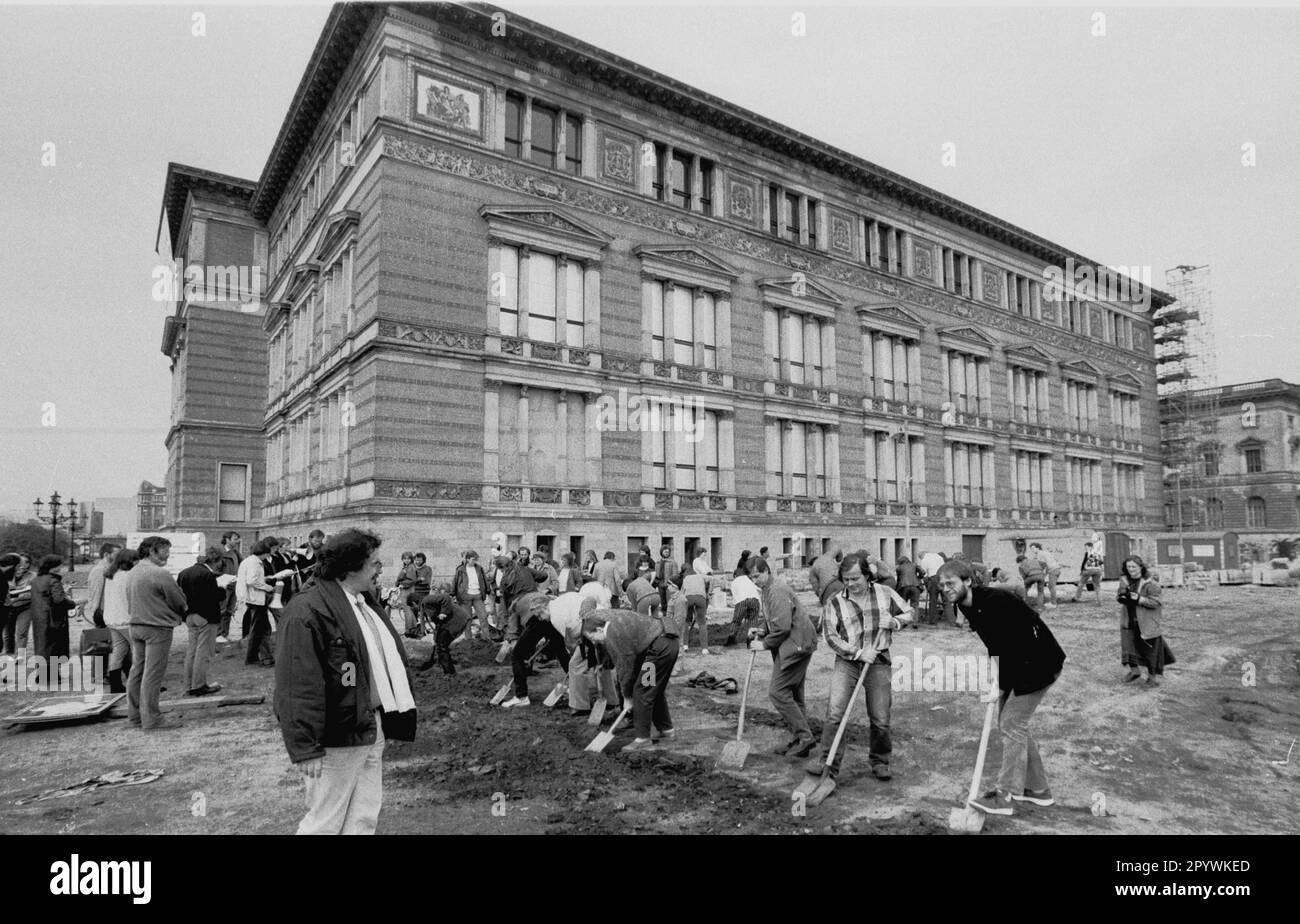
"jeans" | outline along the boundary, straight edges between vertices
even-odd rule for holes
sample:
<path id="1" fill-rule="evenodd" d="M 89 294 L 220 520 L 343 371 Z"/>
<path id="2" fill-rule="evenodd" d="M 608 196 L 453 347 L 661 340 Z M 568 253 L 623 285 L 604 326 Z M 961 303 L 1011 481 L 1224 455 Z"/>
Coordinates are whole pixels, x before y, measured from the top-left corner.
<path id="1" fill-rule="evenodd" d="M 112 644 L 108 667 L 109 671 L 120 670 L 131 661 L 131 643 L 128 633 L 128 628 L 124 626 L 119 628 L 115 627 L 109 627 Z"/>
<path id="2" fill-rule="evenodd" d="M 1058 567 L 1047 572 L 1046 577 L 1046 582 L 1051 604 L 1055 606 L 1058 602 L 1057 595 L 1057 581 L 1060 575 L 1061 569 Z"/>
<path id="3" fill-rule="evenodd" d="M 945 604 L 940 590 L 937 574 L 926 577 L 927 599 L 927 610 L 924 618 L 924 622 L 931 625 L 939 623 L 945 611 Z"/>
<path id="4" fill-rule="evenodd" d="M 1101 589 L 1102 569 L 1082 569 L 1073 600 L 1077 601 L 1081 599 L 1085 587 L 1091 584 L 1096 594 L 1096 603 L 1099 607 L 1101 603 L 1100 593 Z"/>
<path id="5" fill-rule="evenodd" d="M 488 634 L 489 626 L 484 598 L 481 594 L 470 595 L 463 593 L 458 596 L 458 603 L 471 609 L 473 616 L 477 618 L 479 631 L 485 636 Z"/>
<path id="6" fill-rule="evenodd" d="M 0 652 L 7 654 L 14 654 L 15 630 L 17 612 L 14 608 L 0 604 Z"/>
<path id="7" fill-rule="evenodd" d="M 592 707 L 593 690 L 609 704 L 616 705 L 619 699 L 613 671 L 600 666 L 599 663 L 589 666 L 584 655 L 583 644 L 575 647 L 568 666 L 569 707 L 580 710 L 588 710 Z"/>
<path id="8" fill-rule="evenodd" d="M 651 738 L 651 724 L 662 733 L 673 728 L 666 700 L 666 690 L 670 676 L 678 658 L 679 643 L 677 638 L 661 635 L 653 641 L 644 654 L 637 659 L 635 683 L 633 697 L 633 720 L 637 739 Z M 653 677 L 647 666 L 653 665 Z M 648 686 L 646 680 L 653 680 Z"/>
<path id="9" fill-rule="evenodd" d="M 1041 607 L 1044 602 L 1045 590 L 1045 577 L 1041 575 L 1024 578 L 1026 589 L 1026 601 L 1029 602 L 1029 594 L 1032 588 L 1034 592 L 1033 606 Z"/>
<path id="10" fill-rule="evenodd" d="M 545 656 L 558 661 L 567 668 L 569 653 L 561 633 L 552 626 L 550 622 L 539 618 L 534 618 L 525 625 L 511 655 L 515 697 L 528 698 L 528 671 L 527 662 L 536 650 L 538 641 L 545 640 Z"/>
<path id="11" fill-rule="evenodd" d="M 870 725 L 869 758 L 872 767 L 879 765 L 887 766 L 892 750 L 890 731 L 890 711 L 892 702 L 891 673 L 888 651 L 880 653 L 867 669 L 864 691 Z M 821 774 L 825 766 L 825 758 L 833 743 L 839 724 L 848 708 L 857 681 L 864 665 L 859 661 L 849 661 L 836 657 L 830 684 L 830 699 L 820 747 L 807 764 L 808 772 Z M 847 749 L 850 732 L 847 726 L 831 767 L 831 777 L 837 776 Z"/>
<path id="12" fill-rule="evenodd" d="M 700 646 L 704 648 L 708 648 L 707 603 L 707 596 L 692 594 L 686 597 L 687 605 L 685 621 L 681 643 L 688 644 L 692 622 L 696 625 L 698 630 Z"/>
<path id="13" fill-rule="evenodd" d="M 18 650 L 29 650 L 28 641 L 32 641 L 28 655 L 37 655 L 42 653 L 45 642 L 44 638 L 45 624 L 44 620 L 33 620 L 31 606 L 29 605 L 17 610 L 15 625 L 16 646 Z"/>
<path id="14" fill-rule="evenodd" d="M 635 610 L 638 614 L 645 615 L 656 614 L 660 612 L 659 608 L 660 600 L 657 594 L 652 593 L 646 595 L 636 602 Z"/>
<path id="15" fill-rule="evenodd" d="M 235 585 L 231 584 L 227 589 L 226 595 L 221 610 L 221 617 L 217 634 L 220 637 L 228 639 L 232 616 L 237 604 L 236 598 Z"/>
<path id="16" fill-rule="evenodd" d="M 783 665 L 779 650 L 772 649 L 773 669 L 769 689 L 769 698 L 773 706 L 800 742 L 810 742 L 814 737 L 810 727 L 804 698 L 805 676 L 812 657 L 811 651 L 789 660 Z"/>
<path id="17" fill-rule="evenodd" d="M 128 721 L 149 730 L 163 719 L 158 703 L 173 638 L 173 629 L 169 627 L 130 625 L 129 631 L 132 647 L 133 663 L 127 685 Z"/>
<path id="18" fill-rule="evenodd" d="M 209 623 L 204 617 L 192 614 L 187 617 L 188 641 L 184 665 L 185 691 L 197 690 L 207 685 L 209 667 L 213 655 L 218 624 Z"/>
<path id="19" fill-rule="evenodd" d="M 1003 741 L 1003 753 L 997 788 L 1002 792 L 1019 795 L 1026 789 L 1038 791 L 1048 788 L 1048 782 L 1037 746 L 1029 733 L 1028 722 L 1050 686 L 1021 696 L 1008 692 L 1002 692 L 998 722 Z"/>
<path id="20" fill-rule="evenodd" d="M 245 634 L 245 664 L 265 663 L 273 660 L 273 653 L 270 643 L 270 627 L 267 606 L 249 604 L 245 614 L 247 628 Z"/>
<path id="21" fill-rule="evenodd" d="M 297 835 L 328 834 L 374 834 L 382 804 L 382 769 L 385 740 L 379 714 L 376 714 L 376 741 L 372 745 L 326 748 L 319 779 L 304 779 L 307 810 L 296 831 Z"/>

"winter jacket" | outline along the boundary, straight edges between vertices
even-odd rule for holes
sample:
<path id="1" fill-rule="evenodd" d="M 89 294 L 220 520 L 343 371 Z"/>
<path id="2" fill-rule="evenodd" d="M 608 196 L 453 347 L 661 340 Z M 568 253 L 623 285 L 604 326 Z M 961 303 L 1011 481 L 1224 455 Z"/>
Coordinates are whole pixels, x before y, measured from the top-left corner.
<path id="1" fill-rule="evenodd" d="M 463 561 L 457 568 L 453 577 L 453 594 L 459 602 L 463 602 L 470 597 L 469 584 L 469 568 L 473 568 L 476 572 L 478 583 L 478 594 L 487 597 L 489 586 L 486 575 L 482 567 L 476 561 L 471 565 Z"/>
<path id="2" fill-rule="evenodd" d="M 1138 596 L 1135 613 L 1141 636 L 1144 640 L 1149 640 L 1163 635 L 1161 620 L 1162 613 L 1161 586 L 1155 579 L 1148 577 L 1140 580 L 1137 590 Z M 1119 605 L 1120 626 L 1122 630 L 1128 627 L 1127 606 L 1121 601 Z M 1128 592 L 1128 580 L 1121 579 L 1118 593 Z"/>
<path id="3" fill-rule="evenodd" d="M 503 605 L 509 609 L 517 599 L 526 594 L 537 592 L 537 583 L 531 571 L 519 565 L 517 561 L 512 561 L 508 566 L 502 569 L 500 587 Z"/>
<path id="4" fill-rule="evenodd" d="M 654 617 L 624 610 L 598 610 L 594 615 L 609 618 L 604 645 L 607 655 L 614 663 L 619 686 L 627 703 L 632 701 L 638 676 L 638 661 L 646 652 L 654 641 L 665 633 L 661 620 Z"/>
<path id="5" fill-rule="evenodd" d="M 225 591 L 217 586 L 215 573 L 210 570 L 206 564 L 199 562 L 181 571 L 176 580 L 187 601 L 187 614 L 195 614 L 201 616 L 210 624 L 221 623 L 221 607 L 225 598 Z"/>
<path id="6" fill-rule="evenodd" d="M 55 628 L 62 628 L 68 624 L 68 612 L 75 608 L 75 604 L 65 592 L 61 578 L 58 574 L 49 573 L 36 576 L 31 583 L 31 618 L 34 623 L 40 623 Z"/>
<path id="7" fill-rule="evenodd" d="M 811 591 L 820 599 L 823 591 L 832 581 L 838 580 L 840 563 L 833 552 L 829 552 L 817 557 L 809 569 L 808 576 Z"/>
<path id="8" fill-rule="evenodd" d="M 371 678 L 368 652 L 360 624 L 343 588 L 337 581 L 323 580 L 294 597 L 281 616 L 278 629 L 280 638 L 276 652 L 274 710 L 292 763 L 325 756 L 325 748 L 366 746 L 376 742 L 376 704 L 371 702 Z M 398 740 L 415 740 L 416 710 L 393 714 L 381 713 L 384 736 Z M 392 634 L 404 666 L 409 664 L 403 643 L 387 620 L 380 620 Z M 367 604 L 377 613 L 383 612 L 373 594 L 366 593 Z"/>
<path id="9" fill-rule="evenodd" d="M 539 591 L 534 590 L 523 594 L 516 598 L 509 608 L 506 635 L 507 641 L 513 641 L 518 639 L 529 622 L 536 618 L 546 609 L 551 599 Z"/>
<path id="10" fill-rule="evenodd" d="M 1059 675 L 1066 657 L 1053 635 L 1034 609 L 1010 591 L 991 587 L 972 587 L 970 602 L 959 607 L 986 646 L 990 655 L 998 658 L 999 685 L 1003 691 L 1023 695 L 1042 689 L 1054 682 Z"/>
<path id="11" fill-rule="evenodd" d="M 790 586 L 780 578 L 773 576 L 763 593 L 762 604 L 766 634 L 763 638 L 765 647 L 776 652 L 778 667 L 784 668 L 804 658 L 810 657 L 817 646 L 817 631 L 812 620 L 799 602 Z"/>

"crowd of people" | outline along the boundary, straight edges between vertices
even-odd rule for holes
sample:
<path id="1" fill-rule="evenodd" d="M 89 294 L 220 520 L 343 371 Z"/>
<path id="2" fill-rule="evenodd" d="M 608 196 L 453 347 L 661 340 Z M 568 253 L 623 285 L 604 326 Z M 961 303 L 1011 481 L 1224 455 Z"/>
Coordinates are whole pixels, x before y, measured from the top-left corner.
<path id="1" fill-rule="evenodd" d="M 743 552 L 730 575 L 716 574 L 707 549 L 678 563 L 671 547 L 639 549 L 626 573 L 614 552 L 574 554 L 497 547 L 482 565 L 476 550 L 465 550 L 449 580 L 436 580 L 424 552 L 404 552 L 394 581 L 381 583 L 380 538 L 352 528 L 332 537 L 314 529 L 300 548 L 279 537 L 262 537 L 245 556 L 234 530 L 174 578 L 166 567 L 172 549 L 165 537 L 149 536 L 134 550 L 106 543 L 89 577 L 82 614 L 109 634 L 108 681 L 112 691 L 127 693 L 128 722 L 149 732 L 180 724 L 158 708 L 175 627 L 188 627 L 182 687 L 191 696 L 210 695 L 223 687 L 208 676 L 216 644 L 241 643 L 246 665 L 275 668 L 275 709 L 290 758 L 305 774 L 308 808 L 299 832 L 373 832 L 380 804 L 383 740 L 414 737 L 415 708 L 404 637 L 433 638 L 432 653 L 414 669 L 456 674 L 453 645 L 474 640 L 500 645 L 498 661 L 510 660 L 512 694 L 502 707 L 515 710 L 533 704 L 528 680 L 549 661 L 562 668 L 570 715 L 588 716 L 597 700 L 631 713 L 635 737 L 626 750 L 646 750 L 676 735 L 666 688 L 682 654 L 694 643 L 703 656 L 740 642 L 773 658 L 768 698 L 789 732 L 777 752 L 806 762 L 808 774 L 828 771 L 832 784 L 848 747 L 823 766 L 832 738 L 858 687 L 863 688 L 869 725 L 868 762 L 875 779 L 890 780 L 891 641 L 894 633 L 947 620 L 972 629 L 1001 661 L 999 723 L 1005 747 L 997 788 L 971 805 L 1005 815 L 1017 799 L 1051 805 L 1051 794 L 1028 720 L 1059 675 L 1065 656 L 1041 617 L 1055 606 L 1060 565 L 1038 542 L 1030 545 L 1013 570 L 929 552 L 889 564 L 872 552 L 831 546 L 806 571 L 817 605 L 805 606 L 766 548 Z M 69 653 L 69 620 L 78 607 L 61 584 L 62 558 L 0 555 L 4 591 L 3 650 L 55 657 Z M 1117 593 L 1124 680 L 1154 683 L 1174 657 L 1160 634 L 1160 587 L 1139 557 L 1125 558 Z M 835 655 L 821 738 L 814 736 L 805 694 L 807 669 L 821 640 Z M 1101 550 L 1088 543 L 1075 600 L 1090 581 L 1100 601 Z M 711 597 L 726 588 L 732 615 L 720 632 L 707 624 Z"/>

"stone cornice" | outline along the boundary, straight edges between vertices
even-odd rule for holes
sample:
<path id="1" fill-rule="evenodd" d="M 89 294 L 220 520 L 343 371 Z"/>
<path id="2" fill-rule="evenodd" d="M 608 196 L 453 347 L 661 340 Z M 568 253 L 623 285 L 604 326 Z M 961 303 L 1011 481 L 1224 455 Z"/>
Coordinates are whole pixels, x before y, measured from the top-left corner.
<path id="1" fill-rule="evenodd" d="M 621 194 L 590 182 L 552 176 L 538 177 L 520 168 L 524 165 L 487 152 L 469 152 L 385 132 L 382 138 L 383 155 L 507 190 L 557 202 L 569 208 L 599 214 L 704 245 L 761 260 L 855 288 L 875 296 L 933 310 L 986 327 L 996 328 L 1016 337 L 1054 346 L 1072 354 L 1120 366 L 1142 375 L 1154 374 L 1154 357 L 1146 359 L 1133 352 L 1099 344 L 1060 329 L 893 276 L 829 255 L 797 249 L 758 233 L 745 231 L 706 216 L 691 214 L 692 221 L 684 224 L 673 210 L 633 194 Z"/>

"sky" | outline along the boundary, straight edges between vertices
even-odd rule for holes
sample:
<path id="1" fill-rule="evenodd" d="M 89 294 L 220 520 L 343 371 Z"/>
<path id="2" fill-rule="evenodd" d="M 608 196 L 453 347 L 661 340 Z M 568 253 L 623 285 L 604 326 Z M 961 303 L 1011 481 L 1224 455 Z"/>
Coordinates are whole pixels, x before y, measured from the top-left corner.
<path id="1" fill-rule="evenodd" d="M 1220 383 L 1279 377 L 1298 382 L 1295 255 L 1300 219 L 1300 9 L 1104 8 L 1104 23 L 1093 9 L 770 5 L 502 3 L 503 7 L 692 85 L 941 191 L 1104 264 L 1148 267 L 1158 289 L 1169 266 L 1210 264 Z M 26 514 L 33 498 L 57 491 L 80 500 L 134 494 L 141 480 L 163 483 L 171 375 L 160 348 L 163 319 L 173 308 L 150 297 L 165 167 L 170 160 L 256 180 L 329 12 L 325 5 L 203 6 L 203 35 L 194 35 L 193 6 L 0 6 L 0 274 L 0 515 Z"/>

